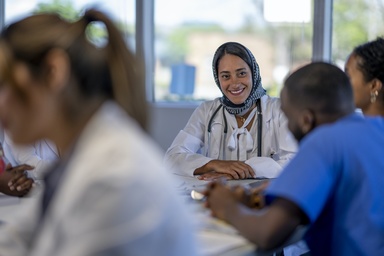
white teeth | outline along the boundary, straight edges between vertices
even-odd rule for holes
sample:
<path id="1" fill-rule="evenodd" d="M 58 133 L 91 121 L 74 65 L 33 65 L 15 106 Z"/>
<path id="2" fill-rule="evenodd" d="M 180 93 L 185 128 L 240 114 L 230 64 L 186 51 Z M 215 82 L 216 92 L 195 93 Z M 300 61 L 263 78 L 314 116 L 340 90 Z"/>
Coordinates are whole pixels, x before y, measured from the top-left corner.
<path id="1" fill-rule="evenodd" d="M 244 90 L 242 89 L 238 90 L 235 90 L 229 91 L 233 94 L 237 94 L 242 92 Z"/>

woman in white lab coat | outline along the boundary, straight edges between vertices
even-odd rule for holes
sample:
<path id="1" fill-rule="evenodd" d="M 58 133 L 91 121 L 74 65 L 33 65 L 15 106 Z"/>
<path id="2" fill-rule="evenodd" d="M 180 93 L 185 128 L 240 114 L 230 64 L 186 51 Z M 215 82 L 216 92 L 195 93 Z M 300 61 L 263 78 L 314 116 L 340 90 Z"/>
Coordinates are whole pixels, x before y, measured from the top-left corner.
<path id="1" fill-rule="evenodd" d="M 37 193 L 23 202 L 23 210 L 18 211 L 13 221 L 0 225 L 0 255 L 62 256 L 113 255 L 160 255 L 165 256 L 196 255 L 194 232 L 189 214 L 173 189 L 172 176 L 166 172 L 162 166 L 161 153 L 143 130 L 147 115 L 145 101 L 144 85 L 140 68 L 141 64 L 128 49 L 122 35 L 110 19 L 97 10 L 88 10 L 77 22 L 69 22 L 54 14 L 42 14 L 30 16 L 5 28 L 0 37 L 0 76 L 2 80 L 0 92 L 0 119 L 9 136 L 16 143 L 29 145 L 44 138 L 52 141 L 60 150 L 60 161 L 44 176 L 44 191 L 33 189 L 30 193 Z M 94 45 L 86 35 L 87 26 L 94 21 L 103 23 L 108 34 L 105 46 Z"/>
<path id="2" fill-rule="evenodd" d="M 297 147 L 296 143 L 288 130 L 286 118 L 280 109 L 280 100 L 267 95 L 262 86 L 259 67 L 252 53 L 244 46 L 235 42 L 227 42 L 218 48 L 213 59 L 213 73 L 215 81 L 224 96 L 213 100 L 202 103 L 194 112 L 183 130 L 181 130 L 166 153 L 165 162 L 177 173 L 191 176 L 196 174 L 201 179 L 209 179 L 218 178 L 223 176 L 229 179 L 239 179 L 260 177 L 271 178 L 278 176 L 283 167 L 295 154 Z"/>

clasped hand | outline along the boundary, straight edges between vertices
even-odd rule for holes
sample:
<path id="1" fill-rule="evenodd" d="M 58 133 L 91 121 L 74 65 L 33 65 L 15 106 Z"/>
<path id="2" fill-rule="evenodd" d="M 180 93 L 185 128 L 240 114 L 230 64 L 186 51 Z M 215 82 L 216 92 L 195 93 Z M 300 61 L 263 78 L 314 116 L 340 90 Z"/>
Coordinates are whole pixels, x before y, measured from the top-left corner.
<path id="1" fill-rule="evenodd" d="M 231 223 L 231 218 L 235 218 L 241 209 L 245 206 L 248 208 L 260 209 L 264 207 L 264 197 L 262 193 L 267 186 L 268 186 L 269 182 L 264 182 L 259 186 L 255 188 L 251 188 L 247 185 L 243 186 L 235 186 L 231 187 L 227 185 L 221 181 L 214 181 L 208 185 L 206 191 L 204 191 L 204 194 L 207 198 L 205 202 L 205 207 L 210 209 L 213 216 L 228 222 Z"/>
<path id="2" fill-rule="evenodd" d="M 33 186 L 34 180 L 27 177 L 26 171 L 33 170 L 34 167 L 25 164 L 13 167 L 8 163 L 5 171 L 0 174 L 0 192 L 8 195 L 21 197 L 27 194 Z"/>

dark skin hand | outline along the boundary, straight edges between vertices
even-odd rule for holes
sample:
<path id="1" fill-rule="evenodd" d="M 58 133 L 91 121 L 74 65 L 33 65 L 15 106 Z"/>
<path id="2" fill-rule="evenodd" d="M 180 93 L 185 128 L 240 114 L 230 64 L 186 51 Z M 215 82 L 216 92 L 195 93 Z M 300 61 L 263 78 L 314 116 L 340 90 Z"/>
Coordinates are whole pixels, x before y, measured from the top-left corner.
<path id="1" fill-rule="evenodd" d="M 306 216 L 299 207 L 292 202 L 283 198 L 276 198 L 271 205 L 260 210 L 253 209 L 243 204 L 234 190 L 225 185 L 220 182 L 212 182 L 204 193 L 207 196 L 206 207 L 210 209 L 212 216 L 216 217 L 225 221 L 237 229 L 241 235 L 256 245 L 261 249 L 268 250 L 281 246 L 293 233 L 298 226 L 302 224 L 306 224 L 308 221 Z"/>
<path id="2" fill-rule="evenodd" d="M 33 170 L 34 167 L 25 164 L 13 167 L 8 163 L 5 171 L 0 174 L 0 192 L 8 195 L 13 196 L 21 197 L 26 195 L 31 189 L 34 182 L 33 179 L 27 177 L 25 171 Z"/>
<path id="3" fill-rule="evenodd" d="M 245 205 L 250 208 L 260 209 L 264 207 L 265 205 L 264 197 L 262 193 L 269 184 L 269 181 L 264 181 L 258 186 L 254 188 L 249 188 L 248 185 L 243 186 L 239 185 L 232 187 L 232 191 L 234 192 L 234 196 L 238 199 L 237 200 Z"/>
<path id="4" fill-rule="evenodd" d="M 255 178 L 255 172 L 252 167 L 245 163 L 241 161 L 225 160 L 212 160 L 201 167 L 197 168 L 194 172 L 194 175 L 200 175 L 198 179 L 207 180 L 212 180 L 216 179 L 220 177 L 227 177 L 227 179 L 240 179 Z M 219 173 L 221 175 L 215 175 Z"/>

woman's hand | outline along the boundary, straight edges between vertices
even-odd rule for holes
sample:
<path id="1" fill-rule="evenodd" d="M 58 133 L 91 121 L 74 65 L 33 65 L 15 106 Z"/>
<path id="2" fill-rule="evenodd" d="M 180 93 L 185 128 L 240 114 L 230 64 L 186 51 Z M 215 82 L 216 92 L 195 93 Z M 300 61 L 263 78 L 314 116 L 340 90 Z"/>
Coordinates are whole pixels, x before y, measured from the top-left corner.
<path id="1" fill-rule="evenodd" d="M 25 164 L 14 167 L 8 164 L 5 171 L 0 175 L 0 192 L 4 192 L 2 193 L 13 196 L 18 196 L 20 197 L 26 195 L 31 189 L 34 182 L 33 179 L 27 177 L 25 171 L 32 170 L 34 167 Z"/>
<path id="2" fill-rule="evenodd" d="M 252 167 L 242 161 L 212 160 L 205 165 L 195 170 L 194 175 L 200 175 L 199 179 L 207 180 L 211 180 L 220 177 L 225 177 L 228 179 L 240 179 L 255 178 L 256 176 L 255 172 Z M 226 174 L 224 175 L 213 175 L 208 173 Z"/>

